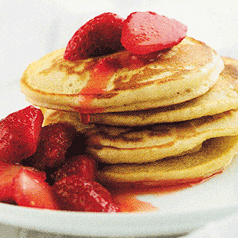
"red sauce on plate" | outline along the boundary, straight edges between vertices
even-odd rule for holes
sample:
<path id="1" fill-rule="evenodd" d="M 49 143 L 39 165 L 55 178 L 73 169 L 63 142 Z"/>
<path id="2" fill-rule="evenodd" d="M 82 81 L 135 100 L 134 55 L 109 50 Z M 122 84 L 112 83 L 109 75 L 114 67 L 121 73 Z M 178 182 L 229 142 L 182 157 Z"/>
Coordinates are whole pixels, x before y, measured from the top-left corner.
<path id="1" fill-rule="evenodd" d="M 158 196 L 174 192 L 191 187 L 198 184 L 202 183 L 206 181 L 217 174 L 223 172 L 221 171 L 206 178 L 201 178 L 187 179 L 189 180 L 184 179 L 158 182 L 155 181 L 151 182 L 124 183 L 111 184 L 109 189 L 115 202 L 119 207 L 121 212 L 147 212 L 158 211 L 159 209 L 148 202 L 140 201 L 138 198 L 139 195 L 153 195 Z"/>

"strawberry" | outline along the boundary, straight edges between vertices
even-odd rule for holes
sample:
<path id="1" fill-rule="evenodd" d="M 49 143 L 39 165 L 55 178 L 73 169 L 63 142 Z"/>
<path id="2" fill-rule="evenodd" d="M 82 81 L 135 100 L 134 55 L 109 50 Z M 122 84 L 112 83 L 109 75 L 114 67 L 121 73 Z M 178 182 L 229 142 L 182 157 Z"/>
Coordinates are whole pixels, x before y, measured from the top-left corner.
<path id="1" fill-rule="evenodd" d="M 96 161 L 90 157 L 85 155 L 79 155 L 81 156 L 76 156 L 74 157 L 63 165 L 63 166 L 56 171 L 55 176 L 55 181 L 58 181 L 65 177 L 73 175 L 77 175 L 85 178 L 92 181 L 95 179 L 96 167 Z"/>
<path id="2" fill-rule="evenodd" d="M 58 210 L 59 209 L 59 205 L 54 194 L 50 185 L 45 182 L 43 178 L 36 173 L 27 169 L 23 168 L 22 168 L 14 178 L 13 181 L 13 193 L 14 199 L 17 204 L 21 206 L 50 209 Z"/>
<path id="3" fill-rule="evenodd" d="M 9 115 L 5 118 L 0 121 L 0 160 L 10 163 L 20 163 L 24 159 L 34 154 L 37 148 L 43 120 L 43 115 L 40 109 L 38 109 L 32 106 L 28 106 L 28 107 L 13 113 Z"/>
<path id="4" fill-rule="evenodd" d="M 14 202 L 13 193 L 13 182 L 14 178 L 22 168 L 24 168 L 24 166 L 19 164 L 17 165 L 13 164 L 9 164 L 1 161 L 0 164 L 0 201 L 3 202 L 7 202 L 12 203 Z M 45 173 L 40 171 L 37 171 L 33 168 L 29 167 L 25 167 L 25 169 L 29 170 L 30 171 L 34 171 L 39 176 L 43 178 L 41 179 L 46 179 Z"/>
<path id="5" fill-rule="evenodd" d="M 28 163 L 32 166 L 39 170 L 45 170 L 48 168 L 52 168 L 61 165 L 65 160 L 65 155 L 73 140 L 74 135 L 76 131 L 74 127 L 66 123 L 57 123 L 51 124 L 46 126 L 42 128 L 42 131 L 40 137 L 39 145 L 38 145 L 36 153 L 28 159 Z"/>
<path id="6" fill-rule="evenodd" d="M 164 16 L 159 15 L 153 12 L 135 12 L 130 14 L 124 22 L 122 32 L 121 38 L 121 42 L 124 47 L 131 52 L 135 54 L 145 54 L 162 50 L 166 49 L 178 44 L 186 35 L 187 27 L 181 23 L 173 19 L 170 19 Z"/>
<path id="7" fill-rule="evenodd" d="M 118 212 L 119 210 L 117 206 L 114 203 L 110 193 L 101 185 L 95 181 L 91 181 L 77 175 L 72 175 L 62 179 L 58 181 L 53 185 L 53 189 L 57 195 L 66 210 L 78 211 L 97 212 Z"/>
<path id="8" fill-rule="evenodd" d="M 72 61 L 105 55 L 120 51 L 123 47 L 120 42 L 121 36 L 122 26 L 124 19 L 116 14 L 108 12 L 109 13 L 104 13 L 99 15 L 92 19 L 87 22 L 75 32 L 73 36 L 68 43 L 64 55 L 64 59 Z"/>

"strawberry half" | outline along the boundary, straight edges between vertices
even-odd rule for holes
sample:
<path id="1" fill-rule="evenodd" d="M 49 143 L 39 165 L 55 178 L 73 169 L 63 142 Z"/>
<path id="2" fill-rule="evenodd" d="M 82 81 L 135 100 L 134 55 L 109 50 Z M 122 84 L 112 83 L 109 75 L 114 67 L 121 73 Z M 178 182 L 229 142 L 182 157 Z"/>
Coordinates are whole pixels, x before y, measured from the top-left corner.
<path id="1" fill-rule="evenodd" d="M 122 29 L 122 26 L 124 19 L 116 14 L 108 12 L 97 16 L 90 20 L 77 30 L 73 36 L 68 43 L 64 55 L 64 59 L 72 61 L 105 55 L 120 51 L 123 47 L 120 42 Z"/>
<path id="2" fill-rule="evenodd" d="M 7 117 L 0 121 L 0 160 L 10 163 L 20 163 L 24 159 L 32 155 L 36 151 L 38 143 L 42 125 L 43 119 L 43 115 L 40 109 L 38 109 L 32 106 L 30 106 L 23 109 L 13 113 L 7 116 Z"/>
<path id="3" fill-rule="evenodd" d="M 57 210 L 59 209 L 59 205 L 54 194 L 50 185 L 46 183 L 42 177 L 38 173 L 22 168 L 14 178 L 13 183 L 13 191 L 14 199 L 17 204 L 21 206 L 33 207 L 37 208 L 52 209 Z"/>
<path id="4" fill-rule="evenodd" d="M 64 204 L 64 209 L 69 210 L 76 211 L 99 212 L 118 212 L 119 210 L 117 206 L 114 203 L 110 193 L 101 185 L 95 181 L 90 181 L 86 179 L 76 175 L 72 175 L 64 178 L 57 182 L 53 185 L 53 189 L 58 196 L 62 204 Z"/>
<path id="5" fill-rule="evenodd" d="M 135 12 L 130 14 L 124 22 L 123 25 L 121 40 L 122 45 L 129 51 L 135 54 L 146 54 L 157 51 L 166 49 L 178 44 L 180 42 L 186 37 L 187 27 L 183 24 L 173 19 L 170 19 L 164 16 L 159 15 L 154 12 Z"/>
<path id="6" fill-rule="evenodd" d="M 92 158 L 86 155 L 79 155 L 81 156 L 76 156 L 72 158 L 67 162 L 60 168 L 56 171 L 55 176 L 55 181 L 58 181 L 64 178 L 65 177 L 73 175 L 77 175 L 85 178 L 92 181 L 95 179 L 96 167 L 96 161 Z"/>
<path id="7" fill-rule="evenodd" d="M 3 202 L 13 203 L 14 202 L 13 191 L 13 181 L 15 177 L 24 166 L 17 164 L 19 165 L 10 164 L 0 161 L 0 201 Z M 37 171 L 33 168 L 29 167 L 25 167 L 25 169 L 35 172 L 39 176 L 43 179 L 46 179 L 45 173 L 40 171 Z"/>

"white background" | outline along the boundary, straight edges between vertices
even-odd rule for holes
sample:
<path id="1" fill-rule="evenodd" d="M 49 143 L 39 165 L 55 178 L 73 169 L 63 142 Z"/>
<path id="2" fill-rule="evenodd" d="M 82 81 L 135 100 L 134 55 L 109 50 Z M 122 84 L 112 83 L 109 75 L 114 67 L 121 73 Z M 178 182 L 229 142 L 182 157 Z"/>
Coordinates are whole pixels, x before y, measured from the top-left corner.
<path id="1" fill-rule="evenodd" d="M 160 14 L 179 20 L 188 26 L 188 35 L 205 42 L 211 46 L 222 55 L 230 56 L 238 59 L 238 1 L 234 0 L 218 1 L 214 0 L 200 0 L 196 1 L 192 0 L 138 0 L 65 0 L 39 0 L 35 1 L 29 0 L 0 0 L 0 86 L 8 84 L 14 80 L 19 80 L 22 73 L 29 63 L 39 58 L 45 54 L 55 49 L 65 47 L 68 41 L 76 30 L 89 19 L 103 12 L 111 11 L 125 17 L 134 11 L 154 11 Z"/>

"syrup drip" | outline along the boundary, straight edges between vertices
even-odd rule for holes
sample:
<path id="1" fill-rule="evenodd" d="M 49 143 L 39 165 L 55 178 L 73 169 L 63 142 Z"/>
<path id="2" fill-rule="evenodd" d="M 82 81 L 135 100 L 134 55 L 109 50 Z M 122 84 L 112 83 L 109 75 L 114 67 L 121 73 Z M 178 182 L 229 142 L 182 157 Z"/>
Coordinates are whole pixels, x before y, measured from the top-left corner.
<path id="1" fill-rule="evenodd" d="M 100 61 L 98 61 L 94 67 L 93 72 L 92 70 L 90 79 L 85 87 L 81 90 L 80 94 L 83 105 L 83 107 L 78 109 L 78 110 L 80 114 L 81 121 L 84 125 L 90 122 L 90 113 L 97 113 L 102 112 L 103 109 L 92 109 L 91 107 L 91 103 L 96 95 L 105 93 L 107 89 L 108 83 L 110 79 L 116 68 L 117 64 L 118 63 L 116 59 L 106 58 L 105 58 Z"/>

